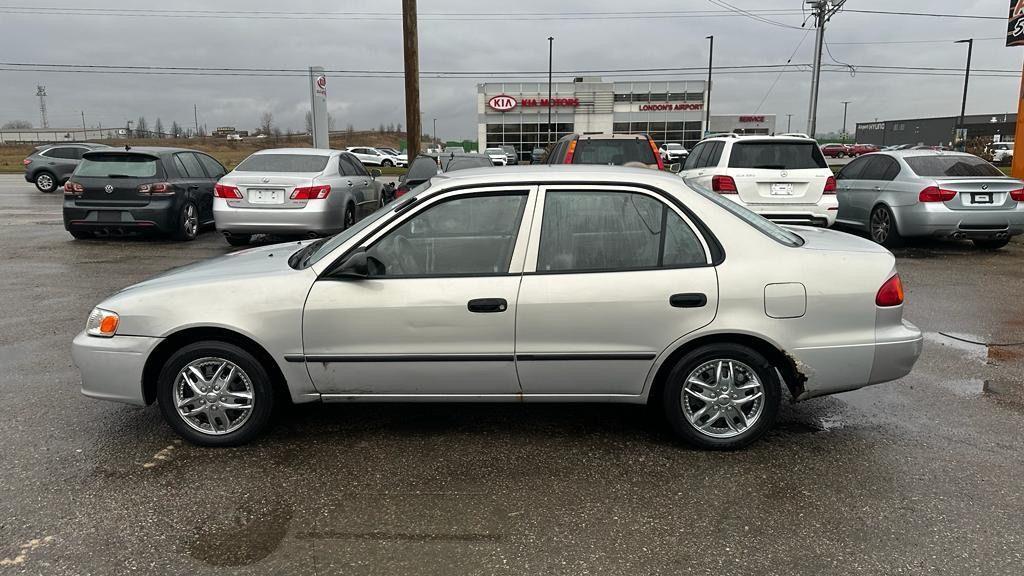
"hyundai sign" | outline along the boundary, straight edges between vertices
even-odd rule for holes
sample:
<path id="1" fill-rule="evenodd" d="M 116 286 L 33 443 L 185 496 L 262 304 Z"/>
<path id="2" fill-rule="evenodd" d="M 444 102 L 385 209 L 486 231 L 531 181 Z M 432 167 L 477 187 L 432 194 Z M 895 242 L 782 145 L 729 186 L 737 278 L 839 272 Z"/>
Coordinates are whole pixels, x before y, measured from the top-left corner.
<path id="1" fill-rule="evenodd" d="M 1009 16 L 1006 43 L 1006 47 L 1019 46 L 1024 46 L 1024 0 L 1010 0 Z"/>

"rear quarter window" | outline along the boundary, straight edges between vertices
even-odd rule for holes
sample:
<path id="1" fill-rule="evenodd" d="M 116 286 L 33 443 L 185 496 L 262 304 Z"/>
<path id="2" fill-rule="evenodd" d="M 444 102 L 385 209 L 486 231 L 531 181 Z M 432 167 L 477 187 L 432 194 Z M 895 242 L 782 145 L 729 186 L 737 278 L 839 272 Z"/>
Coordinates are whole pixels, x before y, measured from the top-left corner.
<path id="1" fill-rule="evenodd" d="M 827 168 L 827 164 L 817 145 L 813 142 L 769 141 L 738 142 L 733 145 L 729 161 L 729 167 L 736 168 L 786 170 L 815 169 Z"/>
<path id="2" fill-rule="evenodd" d="M 620 139 L 606 140 L 581 138 L 577 142 L 573 155 L 572 164 L 599 165 L 615 165 L 620 166 L 632 162 L 646 164 L 656 164 L 657 160 L 648 140 L 640 138 L 632 139 Z"/>

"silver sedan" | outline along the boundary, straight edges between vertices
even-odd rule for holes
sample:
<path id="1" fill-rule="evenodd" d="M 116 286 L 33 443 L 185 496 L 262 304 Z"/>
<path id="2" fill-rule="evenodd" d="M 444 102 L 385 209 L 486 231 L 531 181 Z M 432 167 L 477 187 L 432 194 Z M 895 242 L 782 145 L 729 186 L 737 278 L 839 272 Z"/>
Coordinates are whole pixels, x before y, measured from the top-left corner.
<path id="1" fill-rule="evenodd" d="M 216 227 L 231 245 L 247 245 L 254 234 L 277 234 L 315 236 L 335 233 L 348 227 L 383 204 L 382 185 L 375 179 L 381 173 L 375 169 L 367 171 L 357 159 L 348 152 L 325 149 L 293 148 L 261 150 L 251 155 L 216 183 L 213 210 Z"/>
<path id="2" fill-rule="evenodd" d="M 837 222 L 870 232 L 872 239 L 886 247 L 898 246 L 905 237 L 925 237 L 971 239 L 979 248 L 997 249 L 1006 245 L 1010 237 L 1024 233 L 1024 182 L 1004 176 L 1002 172 L 984 160 L 970 154 L 928 150 L 903 150 L 864 155 L 844 167 L 837 176 L 837 193 L 839 204 Z"/>
<path id="3" fill-rule="evenodd" d="M 264 428 L 275 402 L 284 397 L 294 402 L 610 402 L 658 405 L 681 440 L 708 449 L 736 448 L 752 442 L 771 428 L 784 393 L 799 401 L 897 379 L 910 372 L 922 348 L 922 332 L 903 319 L 903 288 L 890 252 L 867 240 L 823 228 L 782 228 L 709 191 L 691 188 L 674 174 L 618 167 L 543 166 L 465 170 L 437 176 L 336 236 L 305 243 L 256 248 L 174 270 L 121 291 L 98 305 L 72 346 L 86 396 L 140 405 L 158 403 L 169 425 L 194 444 L 224 446 L 247 442 Z"/>

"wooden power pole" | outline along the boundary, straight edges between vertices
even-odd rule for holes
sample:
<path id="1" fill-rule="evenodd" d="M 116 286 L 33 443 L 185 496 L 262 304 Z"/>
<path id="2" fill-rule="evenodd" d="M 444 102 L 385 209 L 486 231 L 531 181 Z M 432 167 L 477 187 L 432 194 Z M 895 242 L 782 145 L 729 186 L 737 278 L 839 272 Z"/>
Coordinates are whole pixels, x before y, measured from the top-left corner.
<path id="1" fill-rule="evenodd" d="M 408 149 L 407 155 L 410 163 L 420 151 L 421 125 L 419 94 L 418 34 L 417 29 L 417 11 L 416 0 L 402 0 L 403 13 L 405 91 L 406 118 Z"/>

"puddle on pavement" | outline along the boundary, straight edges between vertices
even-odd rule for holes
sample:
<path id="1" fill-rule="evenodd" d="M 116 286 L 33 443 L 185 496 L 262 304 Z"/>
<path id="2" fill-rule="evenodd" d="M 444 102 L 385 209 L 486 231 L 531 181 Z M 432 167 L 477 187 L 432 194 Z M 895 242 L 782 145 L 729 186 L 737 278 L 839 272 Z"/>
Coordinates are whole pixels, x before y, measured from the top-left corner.
<path id="1" fill-rule="evenodd" d="M 978 397 L 983 394 L 985 385 L 985 380 L 981 379 L 947 379 L 940 381 L 940 385 L 958 395 L 965 397 Z"/>
<path id="2" fill-rule="evenodd" d="M 936 344 L 953 348 L 962 352 L 969 357 L 983 362 L 987 362 L 989 355 L 989 348 L 986 346 L 963 341 L 935 332 L 924 332 L 925 339 Z M 951 335 L 968 340 L 979 342 L 984 341 L 982 338 L 968 334 L 950 332 Z"/>
<path id="3" fill-rule="evenodd" d="M 283 501 L 260 501 L 256 503 L 240 505 L 232 514 L 225 514 L 230 524 L 226 526 L 216 521 L 204 524 L 185 542 L 185 550 L 189 556 L 213 566 L 247 566 L 263 560 L 278 548 L 286 535 L 294 512 L 292 503 Z"/>

